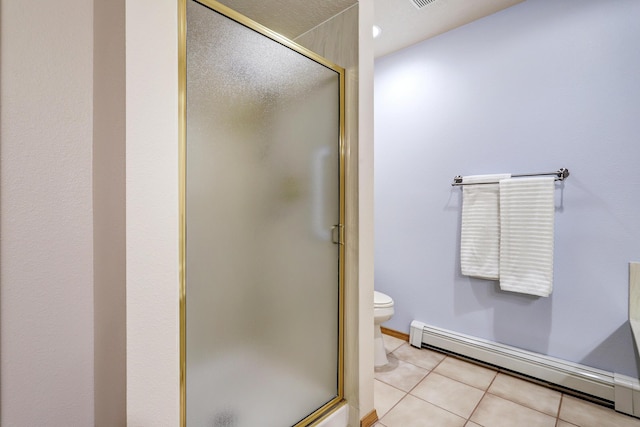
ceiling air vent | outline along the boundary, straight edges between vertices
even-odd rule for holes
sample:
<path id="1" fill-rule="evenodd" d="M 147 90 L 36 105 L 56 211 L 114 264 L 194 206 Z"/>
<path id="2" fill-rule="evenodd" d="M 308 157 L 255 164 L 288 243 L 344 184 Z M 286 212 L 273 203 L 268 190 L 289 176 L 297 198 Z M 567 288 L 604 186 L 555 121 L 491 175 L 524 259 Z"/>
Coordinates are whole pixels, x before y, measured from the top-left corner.
<path id="1" fill-rule="evenodd" d="M 426 6 L 436 1 L 437 0 L 410 0 L 410 1 L 414 7 L 415 6 L 417 9 L 421 9 Z"/>

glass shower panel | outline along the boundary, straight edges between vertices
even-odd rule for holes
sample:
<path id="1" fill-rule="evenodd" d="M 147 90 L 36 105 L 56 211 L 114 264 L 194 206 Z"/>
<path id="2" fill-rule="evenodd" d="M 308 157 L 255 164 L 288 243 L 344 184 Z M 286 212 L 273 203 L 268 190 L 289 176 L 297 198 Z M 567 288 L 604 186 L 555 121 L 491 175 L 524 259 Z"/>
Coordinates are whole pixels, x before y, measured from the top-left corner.
<path id="1" fill-rule="evenodd" d="M 340 129 L 340 74 L 192 0 L 187 2 L 186 239 L 186 418 L 188 426 L 279 427 L 294 425 L 338 395 L 339 309 L 339 246 L 332 243 L 332 226 L 340 222 L 340 180 L 339 151 Z"/>

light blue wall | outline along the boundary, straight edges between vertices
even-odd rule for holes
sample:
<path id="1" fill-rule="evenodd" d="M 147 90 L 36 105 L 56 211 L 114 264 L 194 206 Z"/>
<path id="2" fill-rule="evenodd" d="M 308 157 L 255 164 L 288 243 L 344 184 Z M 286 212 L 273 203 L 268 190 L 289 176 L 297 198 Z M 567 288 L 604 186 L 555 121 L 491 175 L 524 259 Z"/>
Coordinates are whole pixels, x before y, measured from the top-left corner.
<path id="1" fill-rule="evenodd" d="M 386 326 L 406 333 L 413 318 L 433 325 L 635 377 L 638 365 L 627 317 L 628 295 L 628 262 L 640 259 L 640 0 L 529 0 L 504 11 L 377 60 L 375 71 L 375 148 L 376 288 L 391 295 L 396 303 L 396 315 Z M 563 166 L 572 172 L 564 185 L 557 184 L 554 289 L 550 298 L 540 298 L 500 291 L 496 282 L 468 278 L 460 275 L 459 252 L 461 189 L 449 186 L 455 175 L 554 171 Z"/>

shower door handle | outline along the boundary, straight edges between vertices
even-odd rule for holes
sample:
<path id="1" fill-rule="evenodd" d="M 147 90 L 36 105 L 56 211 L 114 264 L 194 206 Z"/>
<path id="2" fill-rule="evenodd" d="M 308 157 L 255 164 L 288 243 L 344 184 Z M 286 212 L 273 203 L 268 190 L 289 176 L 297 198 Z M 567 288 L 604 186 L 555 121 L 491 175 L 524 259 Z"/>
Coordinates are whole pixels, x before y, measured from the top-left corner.
<path id="1" fill-rule="evenodd" d="M 340 245 L 344 245 L 344 226 L 341 224 L 335 224 L 331 229 L 331 233 L 332 243 Z"/>
<path id="2" fill-rule="evenodd" d="M 325 168 L 325 164 L 331 157 L 331 148 L 328 146 L 320 146 L 314 150 L 312 161 L 312 179 L 311 190 L 312 198 L 311 213 L 312 229 L 316 237 L 322 240 L 327 241 L 333 238 L 333 233 L 328 231 L 327 228 L 330 220 L 325 217 L 326 202 L 325 198 L 326 196 L 325 192 L 327 189 L 325 181 L 326 177 Z"/>

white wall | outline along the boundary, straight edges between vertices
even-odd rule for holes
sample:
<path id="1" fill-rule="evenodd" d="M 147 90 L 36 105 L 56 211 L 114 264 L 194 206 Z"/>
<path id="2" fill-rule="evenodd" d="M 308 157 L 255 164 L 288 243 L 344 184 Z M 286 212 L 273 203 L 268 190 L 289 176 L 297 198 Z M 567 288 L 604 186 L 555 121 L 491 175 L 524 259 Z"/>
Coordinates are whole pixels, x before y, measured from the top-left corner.
<path id="1" fill-rule="evenodd" d="M 1 412 L 0 424 L 4 426 L 93 426 L 93 305 L 92 190 L 93 2 L 74 0 L 51 2 L 28 0 L 1 2 L 1 111 L 0 266 L 1 291 L 0 296 L 1 352 L 0 356 Z"/>
<path id="2" fill-rule="evenodd" d="M 357 347 L 359 354 L 359 393 L 361 416 L 365 417 L 373 407 L 373 351 L 373 316 L 374 258 L 374 148 L 373 138 L 374 120 L 373 108 L 374 102 L 373 80 L 374 76 L 372 27 L 374 16 L 373 0 L 359 2 L 359 58 L 357 79 L 358 85 L 358 151 L 357 155 L 358 169 L 358 258 L 358 288 L 359 342 Z"/>
<path id="3" fill-rule="evenodd" d="M 637 376 L 637 360 L 627 319 L 628 289 L 628 262 L 640 259 L 640 202 L 637 190 L 640 180 L 637 160 L 640 156 L 640 86 L 637 79 L 640 74 L 640 2 L 625 0 L 529 0 L 499 13 L 378 60 L 375 79 L 376 109 L 376 287 L 394 297 L 397 313 L 387 326 L 407 333 L 411 319 L 623 374 Z M 538 298 L 499 291 L 497 283 L 460 276 L 459 245 L 461 189 L 449 187 L 454 175 L 551 171 L 567 166 L 572 174 L 563 186 L 557 185 L 554 290 L 550 298 Z"/>
<path id="4" fill-rule="evenodd" d="M 178 426 L 180 421 L 179 378 L 179 307 L 178 158 L 178 28 L 177 3 L 172 1 L 160 2 L 153 0 L 127 0 L 126 5 L 126 179 L 127 311 L 127 425 L 131 427 L 154 426 Z"/>

